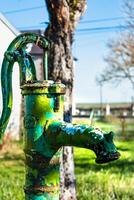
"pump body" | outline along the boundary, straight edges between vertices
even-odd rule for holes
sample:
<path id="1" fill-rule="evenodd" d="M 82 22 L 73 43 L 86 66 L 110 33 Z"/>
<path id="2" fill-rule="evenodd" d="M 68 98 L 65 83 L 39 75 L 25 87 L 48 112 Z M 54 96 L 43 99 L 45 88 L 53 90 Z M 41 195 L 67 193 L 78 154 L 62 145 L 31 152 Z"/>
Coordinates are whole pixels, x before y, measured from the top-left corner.
<path id="1" fill-rule="evenodd" d="M 20 69 L 20 83 L 22 94 L 24 97 L 24 105 L 25 113 L 24 117 L 25 141 L 24 153 L 25 151 L 26 178 L 24 190 L 26 200 L 59 200 L 60 196 L 60 178 L 59 167 L 60 165 L 59 160 L 63 146 L 74 146 L 81 147 L 93 150 L 97 156 L 96 161 L 98 163 L 104 163 L 118 159 L 120 155 L 117 150 L 113 142 L 113 133 L 104 133 L 98 129 L 84 125 L 74 125 L 63 121 L 64 100 L 65 88 L 63 84 L 51 80 L 47 80 L 47 60 L 48 42 L 42 37 L 32 33 L 27 33 L 19 36 L 11 43 L 6 53 L 2 66 L 2 81 L 3 103 L 3 109 L 0 121 L 0 136 L 2 140 L 10 115 L 12 106 L 12 69 L 14 62 L 18 62 Z M 31 57 L 25 50 L 27 44 L 32 42 L 44 49 L 44 54 L 44 81 L 37 81 L 35 67 Z"/>

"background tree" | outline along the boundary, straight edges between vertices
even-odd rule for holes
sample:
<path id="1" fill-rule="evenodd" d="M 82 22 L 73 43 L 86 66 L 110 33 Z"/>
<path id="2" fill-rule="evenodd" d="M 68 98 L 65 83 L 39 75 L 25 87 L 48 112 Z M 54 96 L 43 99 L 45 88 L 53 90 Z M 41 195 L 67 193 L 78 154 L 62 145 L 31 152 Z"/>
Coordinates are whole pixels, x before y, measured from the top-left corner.
<path id="1" fill-rule="evenodd" d="M 76 26 L 79 21 L 81 16 L 84 12 L 86 8 L 86 0 L 45 0 L 47 7 L 49 15 L 49 24 L 45 32 L 47 39 L 51 41 L 51 47 L 49 53 L 49 79 L 52 79 L 56 81 L 62 80 L 60 81 L 65 84 L 67 88 L 65 98 L 65 107 L 64 120 L 71 123 L 72 117 L 72 100 L 73 80 L 74 76 L 73 67 L 73 60 L 72 49 L 73 37 Z M 70 147 L 64 147 L 63 152 L 61 168 L 61 199 L 64 200 L 76 199 L 75 188 L 74 166 L 73 159 L 73 149 Z"/>
<path id="2" fill-rule="evenodd" d="M 124 8 L 124 12 L 126 13 L 127 19 L 125 26 L 125 30 L 122 32 L 120 34 L 117 39 L 109 41 L 108 46 L 109 51 L 108 55 L 105 59 L 107 65 L 106 67 L 100 76 L 97 77 L 97 81 L 100 85 L 100 83 L 110 82 L 119 84 L 122 80 L 127 79 L 132 84 L 133 90 L 134 88 L 134 30 L 134 1 L 132 0 L 128 0 L 130 1 L 125 1 Z"/>

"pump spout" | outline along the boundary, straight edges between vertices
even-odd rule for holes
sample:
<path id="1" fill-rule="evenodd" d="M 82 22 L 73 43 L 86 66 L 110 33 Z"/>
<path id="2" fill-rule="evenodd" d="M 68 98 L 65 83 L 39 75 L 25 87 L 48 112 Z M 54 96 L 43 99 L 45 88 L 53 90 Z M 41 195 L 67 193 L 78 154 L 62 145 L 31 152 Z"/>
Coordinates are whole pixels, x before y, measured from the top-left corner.
<path id="1" fill-rule="evenodd" d="M 116 160 L 120 157 L 120 153 L 117 150 L 113 142 L 113 137 L 114 133 L 112 132 L 109 133 L 103 132 L 100 129 L 83 125 L 74 125 L 70 123 L 60 122 L 53 122 L 48 126 L 48 130 L 46 131 L 48 139 L 52 145 L 52 146 L 56 146 L 60 148 L 62 146 L 75 146 L 89 149 L 93 150 L 96 155 L 96 163 L 106 163 L 111 161 Z"/>

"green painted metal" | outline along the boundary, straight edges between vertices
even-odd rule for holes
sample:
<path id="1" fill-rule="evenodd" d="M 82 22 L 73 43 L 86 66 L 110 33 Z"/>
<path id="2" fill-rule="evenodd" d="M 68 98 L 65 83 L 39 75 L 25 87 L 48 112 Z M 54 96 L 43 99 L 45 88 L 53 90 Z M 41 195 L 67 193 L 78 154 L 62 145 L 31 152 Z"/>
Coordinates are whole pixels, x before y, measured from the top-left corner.
<path id="1" fill-rule="evenodd" d="M 2 66 L 2 82 L 3 104 L 3 109 L 0 121 L 0 135 L 1 141 L 4 134 L 10 115 L 12 107 L 12 70 L 14 62 L 18 62 L 20 70 L 20 82 L 22 94 L 24 96 L 25 112 L 24 120 L 25 138 L 25 145 L 24 149 L 25 155 L 26 175 L 25 188 L 24 186 L 26 200 L 59 200 L 60 185 L 59 168 L 59 160 L 63 146 L 74 146 L 81 147 L 93 150 L 96 155 L 96 163 L 104 163 L 118 159 L 120 155 L 117 151 L 113 141 L 113 132 L 105 133 L 96 128 L 83 125 L 74 125 L 63 121 L 64 100 L 65 86 L 61 83 L 48 80 L 47 69 L 47 60 L 48 42 L 42 37 L 32 33 L 27 33 L 19 36 L 12 42 L 7 50 Z M 36 78 L 36 73 L 34 63 L 30 55 L 25 51 L 27 43 L 34 43 L 44 49 L 44 57 L 43 61 L 44 65 L 44 81 L 38 81 Z"/>
<path id="2" fill-rule="evenodd" d="M 20 83 L 21 85 L 27 82 L 34 81 L 36 81 L 36 76 L 35 67 L 33 62 L 31 56 L 26 53 L 24 49 L 25 49 L 27 44 L 30 43 L 34 43 L 39 46 L 45 50 L 47 50 L 49 45 L 47 41 L 43 37 L 36 34 L 29 33 L 25 33 L 25 34 L 20 35 L 14 39 L 12 43 L 9 46 L 6 52 L 5 51 L 5 56 L 2 65 L 1 76 L 1 80 L 3 99 L 3 106 L 2 115 L 0 121 L 0 137 L 1 139 L 3 135 L 9 120 L 9 117 L 11 113 L 12 105 L 12 72 L 13 66 L 16 61 L 19 63 L 20 71 Z"/>
<path id="3" fill-rule="evenodd" d="M 26 199 L 39 199 L 43 200 L 48 199 L 59 199 L 59 180 L 60 182 L 59 173 L 59 158 L 61 153 L 61 149 L 56 145 L 51 145 L 51 140 L 50 142 L 47 134 L 48 126 L 53 123 L 53 121 L 57 120 L 61 121 L 63 113 L 63 95 L 61 95 L 65 93 L 65 86 L 61 84 L 50 81 L 45 81 L 41 83 L 36 83 L 26 84 L 21 87 L 24 97 L 25 105 L 25 116 L 24 120 L 25 134 L 25 143 L 26 165 L 26 183 L 25 185 Z M 57 105 L 56 97 L 60 101 Z"/>

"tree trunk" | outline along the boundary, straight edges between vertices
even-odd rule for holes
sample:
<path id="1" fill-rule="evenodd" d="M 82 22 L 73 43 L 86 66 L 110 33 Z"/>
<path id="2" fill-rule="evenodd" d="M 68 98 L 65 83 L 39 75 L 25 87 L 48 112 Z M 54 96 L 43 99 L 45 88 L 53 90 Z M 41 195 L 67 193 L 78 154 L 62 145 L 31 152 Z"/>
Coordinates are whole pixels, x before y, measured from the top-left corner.
<path id="1" fill-rule="evenodd" d="M 73 35 L 76 26 L 81 16 L 84 12 L 86 8 L 86 0 L 81 1 L 81 0 L 76 1 L 74 0 L 70 1 L 66 0 L 45 0 L 49 14 L 50 22 L 45 32 L 45 35 L 48 40 L 50 40 L 51 46 L 49 51 L 49 55 L 48 59 L 49 63 L 49 79 L 53 79 L 53 80 L 57 81 L 61 80 L 62 83 L 66 85 L 65 106 L 64 120 L 68 122 L 72 122 L 72 99 L 73 79 L 74 75 L 73 68 L 73 60 L 72 49 Z M 76 200 L 75 184 L 74 167 L 73 155 L 73 151 L 72 147 L 64 147 L 62 156 L 61 165 L 61 200 Z"/>

